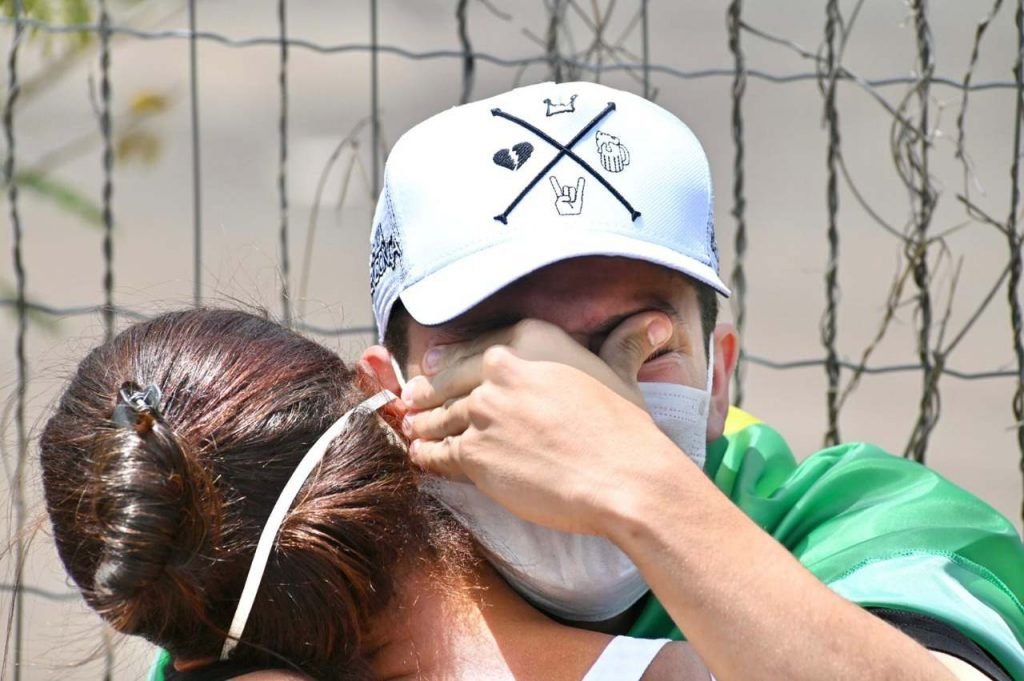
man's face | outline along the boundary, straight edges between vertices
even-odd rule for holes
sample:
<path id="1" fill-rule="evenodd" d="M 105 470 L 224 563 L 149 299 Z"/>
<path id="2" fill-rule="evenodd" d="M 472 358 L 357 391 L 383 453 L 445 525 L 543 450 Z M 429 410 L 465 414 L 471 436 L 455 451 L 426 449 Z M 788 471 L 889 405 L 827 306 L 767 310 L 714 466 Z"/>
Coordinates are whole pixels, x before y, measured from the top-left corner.
<path id="1" fill-rule="evenodd" d="M 702 388 L 706 385 L 706 351 L 696 290 L 687 278 L 671 270 L 641 261 L 609 257 L 584 257 L 557 263 L 532 273 L 508 286 L 452 321 L 436 326 L 424 326 L 411 319 L 408 323 L 409 376 L 421 373 L 420 362 L 425 352 L 433 347 L 472 339 L 528 318 L 542 320 L 557 325 L 588 350 L 597 353 L 611 331 L 623 320 L 637 313 L 653 310 L 663 312 L 673 321 L 674 334 L 669 343 L 645 363 L 637 380 L 678 383 Z"/>

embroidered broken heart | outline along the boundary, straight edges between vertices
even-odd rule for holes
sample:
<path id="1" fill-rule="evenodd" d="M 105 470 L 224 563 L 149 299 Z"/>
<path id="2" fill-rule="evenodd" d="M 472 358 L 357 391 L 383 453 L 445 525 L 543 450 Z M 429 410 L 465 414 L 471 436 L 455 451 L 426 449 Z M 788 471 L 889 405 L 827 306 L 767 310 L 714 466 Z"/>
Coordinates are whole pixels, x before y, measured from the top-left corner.
<path id="1" fill-rule="evenodd" d="M 523 142 L 514 145 L 511 149 L 501 149 L 494 154 L 493 160 L 496 164 L 512 170 L 516 170 L 524 165 L 531 155 L 534 147 L 528 142 Z"/>

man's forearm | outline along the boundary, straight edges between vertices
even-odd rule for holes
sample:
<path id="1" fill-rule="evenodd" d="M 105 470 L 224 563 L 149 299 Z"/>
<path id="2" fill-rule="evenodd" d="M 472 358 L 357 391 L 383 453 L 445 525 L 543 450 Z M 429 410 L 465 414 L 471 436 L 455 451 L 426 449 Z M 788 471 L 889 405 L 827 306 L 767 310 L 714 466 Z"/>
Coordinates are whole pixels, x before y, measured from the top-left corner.
<path id="1" fill-rule="evenodd" d="M 468 383 L 479 385 L 466 398 L 456 399 L 443 386 L 465 385 L 465 380 L 411 381 L 402 396 L 416 413 L 407 418 L 407 433 L 414 441 L 409 451 L 414 462 L 432 473 L 472 480 L 481 490 L 525 519 L 567 532 L 605 535 L 628 553 L 720 681 L 735 679 L 955 679 L 924 648 L 894 628 L 832 593 L 771 537 L 744 515 L 656 426 L 648 413 L 592 377 L 563 363 L 523 359 L 507 348 L 492 347 L 466 371 L 480 374 Z M 651 355 L 641 342 L 637 358 Z"/>
<path id="2" fill-rule="evenodd" d="M 854 680 L 889 679 L 954 680 L 955 676 L 923 647 L 899 631 L 831 592 L 770 536 L 761 530 L 713 486 L 697 468 L 677 457 L 651 456 L 648 460 L 680 462 L 670 468 L 640 470 L 638 483 L 623 487 L 614 505 L 616 516 L 609 521 L 610 537 L 633 558 L 656 594 L 718 679 Z"/>

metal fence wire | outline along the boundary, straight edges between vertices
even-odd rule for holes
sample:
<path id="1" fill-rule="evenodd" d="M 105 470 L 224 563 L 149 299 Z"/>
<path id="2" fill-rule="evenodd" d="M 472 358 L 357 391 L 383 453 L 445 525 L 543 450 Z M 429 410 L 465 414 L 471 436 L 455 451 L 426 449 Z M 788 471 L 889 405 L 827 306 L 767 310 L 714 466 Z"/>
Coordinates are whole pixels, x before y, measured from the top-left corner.
<path id="1" fill-rule="evenodd" d="M 719 211 L 719 229 L 732 228 L 732 315 L 742 335 L 748 321 L 751 269 L 749 201 L 749 93 L 754 82 L 781 88 L 793 82 L 817 84 L 825 143 L 820 186 L 807 190 L 825 195 L 826 221 L 818 227 L 827 245 L 823 281 L 825 306 L 820 315 L 820 355 L 793 361 L 743 352 L 736 372 L 735 402 L 743 403 L 749 365 L 781 371 L 818 366 L 826 375 L 824 443 L 839 443 L 843 406 L 865 376 L 899 373 L 917 374 L 920 384 L 915 419 L 903 455 L 923 462 L 940 416 L 945 379 L 1010 382 L 1014 385 L 1010 404 L 1024 473 L 1024 349 L 1020 294 L 1022 277 L 1019 168 L 1024 107 L 1024 1 L 992 0 L 979 22 L 961 29 L 971 33 L 969 60 L 959 73 L 936 73 L 932 14 L 927 0 L 906 0 L 910 63 L 897 66 L 903 73 L 871 78 L 854 71 L 845 58 L 865 6 L 864 0 L 826 0 L 819 43 L 814 49 L 750 22 L 743 0 L 732 0 L 720 9 L 731 63 L 690 70 L 651 61 L 652 50 L 668 51 L 672 46 L 652 45 L 651 4 L 648 0 L 546 0 L 538 5 L 547 23 L 544 32 L 521 31 L 531 52 L 514 58 L 483 51 L 474 39 L 473 18 L 483 12 L 515 26 L 520 4 L 495 0 L 450 0 L 454 49 L 418 51 L 380 41 L 378 0 L 367 0 L 370 20 L 365 42 L 322 43 L 289 33 L 289 2 L 276 0 L 277 35 L 242 38 L 202 29 L 199 2 L 184 0 L 187 29 L 147 28 L 115 19 L 108 2 L 2 0 L 0 24 L 7 40 L 6 93 L 3 103 L 3 177 L 11 238 L 12 290 L 0 299 L 4 324 L 13 319 L 15 374 L 8 404 L 14 444 L 4 448 L 13 512 L 13 583 L 2 585 L 13 597 L 4 657 L 16 680 L 25 672 L 24 598 L 62 599 L 75 597 L 37 587 L 25 581 L 26 467 L 30 451 L 27 397 L 30 373 L 25 351 L 30 325 L 47 318 L 100 317 L 107 338 L 125 321 L 144 319 L 150 312 L 118 304 L 115 175 L 117 162 L 114 108 L 116 46 L 135 41 L 186 41 L 191 160 L 193 303 L 200 306 L 210 293 L 203 279 L 204 248 L 203 193 L 207 188 L 203 159 L 199 47 L 209 44 L 239 50 L 262 46 L 276 48 L 278 59 L 277 98 L 277 198 L 280 319 L 297 329 L 325 337 L 372 333 L 368 326 L 311 324 L 302 311 L 310 252 L 293 258 L 289 163 L 291 85 L 296 55 L 369 55 L 367 118 L 339 143 L 330 162 L 368 136 L 369 168 L 354 163 L 347 174 L 366 173 L 372 194 L 378 190 L 386 147 L 382 130 L 380 56 L 409 63 L 448 61 L 461 65 L 460 103 L 476 97 L 481 65 L 507 70 L 510 84 L 541 75 L 554 80 L 627 78 L 643 96 L 657 100 L 660 90 L 710 78 L 730 83 L 732 163 L 729 213 Z M 99 53 L 94 86 L 102 179 L 98 219 L 102 227 L 102 278 L 97 289 L 98 301 L 62 307 L 28 297 L 27 284 L 39 274 L 26 269 L 23 195 L 26 179 L 19 147 L 19 97 L 26 83 L 21 57 L 32 40 L 91 39 Z M 872 340 L 856 355 L 839 349 L 844 212 L 854 205 L 902 246 Z M 938 201 L 958 203 L 963 222 L 955 229 L 994 230 L 1005 238 L 1005 261 L 992 275 L 987 292 L 957 327 L 952 326 L 950 304 L 940 302 L 937 266 L 950 258 L 947 243 L 951 230 L 936 223 Z M 851 142 L 844 135 L 844 94 L 864 97 L 888 116 L 890 158 L 877 161 L 892 166 L 906 191 L 908 220 L 896 224 L 864 193 L 846 161 Z M 1007 147 L 1003 160 L 985 159 L 988 165 L 1005 163 L 1008 205 L 996 206 L 977 190 L 966 132 L 973 102 L 984 93 L 1012 94 L 1013 104 L 1004 116 Z M 1007 352 L 998 365 L 979 371 L 958 370 L 950 360 L 982 316 L 1001 307 L 1008 322 Z M 1005 79 L 978 80 L 978 60 L 994 27 L 1012 24 L 1016 47 L 1005 64 Z M 882 364 L 871 362 L 879 345 L 899 319 L 910 319 L 914 330 L 913 362 Z M 939 135 L 953 142 L 964 180 L 954 191 L 939 184 L 932 170 Z M 768 47 L 786 52 L 807 68 L 787 73 L 758 68 L 758 58 Z M 942 120 L 939 102 L 955 111 L 955 121 Z M 113 654 L 108 654 L 107 678 L 112 674 Z"/>

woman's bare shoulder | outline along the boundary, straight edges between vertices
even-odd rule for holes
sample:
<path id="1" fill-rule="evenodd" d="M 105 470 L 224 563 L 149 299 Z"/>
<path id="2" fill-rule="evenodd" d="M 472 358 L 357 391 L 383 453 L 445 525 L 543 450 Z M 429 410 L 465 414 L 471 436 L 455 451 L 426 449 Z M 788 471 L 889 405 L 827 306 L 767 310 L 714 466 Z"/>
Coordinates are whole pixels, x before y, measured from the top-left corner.
<path id="1" fill-rule="evenodd" d="M 708 671 L 690 644 L 683 642 L 672 642 L 664 646 L 641 677 L 641 681 L 705 681 L 709 678 Z"/>

